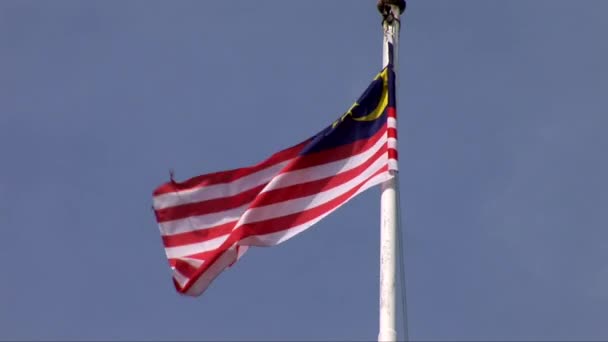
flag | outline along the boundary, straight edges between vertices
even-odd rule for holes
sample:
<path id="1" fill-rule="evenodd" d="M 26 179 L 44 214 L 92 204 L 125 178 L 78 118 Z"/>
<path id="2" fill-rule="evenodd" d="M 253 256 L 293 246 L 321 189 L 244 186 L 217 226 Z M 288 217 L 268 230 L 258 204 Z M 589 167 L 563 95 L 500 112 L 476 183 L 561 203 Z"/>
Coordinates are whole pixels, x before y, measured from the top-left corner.
<path id="1" fill-rule="evenodd" d="M 390 63 L 374 79 L 354 105 L 334 122 L 316 135 L 296 145 L 276 153 L 259 164 L 243 168 L 201 175 L 182 182 L 170 181 L 158 187 L 153 193 L 153 206 L 176 289 L 181 294 L 199 296 L 222 271 L 236 262 L 250 246 L 274 246 L 309 228 L 361 192 L 387 180 L 397 168 L 397 142 L 394 73 Z"/>

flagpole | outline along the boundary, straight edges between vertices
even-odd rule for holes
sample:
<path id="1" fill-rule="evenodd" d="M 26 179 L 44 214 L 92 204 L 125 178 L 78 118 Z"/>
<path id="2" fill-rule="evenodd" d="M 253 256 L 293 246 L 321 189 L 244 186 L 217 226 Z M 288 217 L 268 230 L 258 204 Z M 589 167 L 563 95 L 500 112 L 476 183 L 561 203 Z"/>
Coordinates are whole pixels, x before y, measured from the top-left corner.
<path id="1" fill-rule="evenodd" d="M 381 197 L 381 222 L 380 245 L 380 279 L 379 318 L 379 330 L 378 341 L 385 342 L 397 341 L 396 322 L 396 308 L 397 302 L 396 298 L 397 232 L 399 221 L 399 188 L 398 175 L 395 171 L 391 171 L 393 177 L 382 184 Z M 382 24 L 384 33 L 383 46 L 383 68 L 389 64 L 389 43 L 393 44 L 393 71 L 397 75 L 399 34 L 400 24 L 399 19 L 406 6 L 406 2 L 402 0 L 378 0 L 378 8 L 383 18 Z M 397 77 L 395 81 L 397 87 Z"/>

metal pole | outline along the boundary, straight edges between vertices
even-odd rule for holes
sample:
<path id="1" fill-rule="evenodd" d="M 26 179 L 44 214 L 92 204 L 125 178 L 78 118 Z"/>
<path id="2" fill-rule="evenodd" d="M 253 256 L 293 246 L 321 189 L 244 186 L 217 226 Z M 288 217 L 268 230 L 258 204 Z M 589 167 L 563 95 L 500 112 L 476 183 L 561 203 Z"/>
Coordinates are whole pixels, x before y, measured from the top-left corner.
<path id="1" fill-rule="evenodd" d="M 397 341 L 396 322 L 396 274 L 397 244 L 397 232 L 399 220 L 399 189 L 398 174 L 393 171 L 391 179 L 382 184 L 381 199 L 380 269 L 380 309 L 378 342 L 390 342 Z M 405 9 L 406 4 L 404 0 L 378 0 L 378 9 L 383 17 L 384 40 L 383 45 L 383 68 L 389 64 L 389 43 L 393 44 L 393 70 L 397 73 L 399 31 L 400 25 L 399 19 L 401 14 Z"/>

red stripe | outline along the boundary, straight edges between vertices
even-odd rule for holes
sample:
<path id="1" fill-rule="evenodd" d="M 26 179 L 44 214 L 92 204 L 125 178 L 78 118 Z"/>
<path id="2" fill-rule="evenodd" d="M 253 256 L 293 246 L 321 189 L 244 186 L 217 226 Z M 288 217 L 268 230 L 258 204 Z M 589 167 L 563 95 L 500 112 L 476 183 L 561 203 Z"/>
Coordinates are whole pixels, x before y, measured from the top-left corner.
<path id="1" fill-rule="evenodd" d="M 249 207 L 250 208 L 260 207 L 302 197 L 309 196 L 332 189 L 345 183 L 355 178 L 363 172 L 386 153 L 386 148 L 381 148 L 372 156 L 362 164 L 352 169 L 336 175 L 313 181 L 294 185 L 265 192 L 259 195 Z M 163 236 L 163 241 L 166 247 L 173 247 L 202 242 L 230 233 L 236 221 L 219 226 L 167 236 Z"/>
<path id="2" fill-rule="evenodd" d="M 182 182 L 168 182 L 158 187 L 153 193 L 154 197 L 160 195 L 173 192 L 197 188 L 210 185 L 224 183 L 228 183 L 251 174 L 296 157 L 311 139 L 309 139 L 301 143 L 276 153 L 264 161 L 254 166 L 218 172 L 197 176 Z"/>
<path id="3" fill-rule="evenodd" d="M 188 282 L 183 288 L 176 287 L 180 292 L 185 293 L 196 281 L 201 275 L 215 263 L 224 252 L 238 241 L 251 236 L 260 235 L 264 235 L 281 231 L 305 223 L 318 217 L 336 208 L 342 204 L 358 191 L 363 185 L 367 181 L 377 175 L 387 171 L 389 167 L 386 165 L 378 171 L 344 194 L 317 207 L 297 213 L 281 217 L 263 221 L 247 224 L 237 228 L 223 244 L 217 249 L 213 251 L 201 253 L 196 255 L 198 257 L 204 257 L 208 260 Z"/>
<path id="4" fill-rule="evenodd" d="M 388 117 L 395 118 L 396 120 L 396 108 L 394 107 L 387 107 L 387 113 Z"/>
<path id="5" fill-rule="evenodd" d="M 191 216 L 195 216 L 219 212 L 239 207 L 253 201 L 267 183 L 233 196 L 198 202 L 174 206 L 155 210 L 158 223 L 180 219 Z M 381 129 L 372 137 L 332 149 L 311 154 L 304 155 L 297 158 L 291 163 L 284 168 L 279 174 L 328 163 L 336 161 L 362 153 L 370 149 L 378 140 L 382 139 L 386 129 Z"/>
<path id="6" fill-rule="evenodd" d="M 390 148 L 388 149 L 388 153 L 389 159 L 399 160 L 398 159 L 398 151 L 396 149 Z"/>
<path id="7" fill-rule="evenodd" d="M 393 138 L 397 139 L 397 130 L 394 128 L 388 128 L 387 130 L 387 134 L 388 138 Z"/>

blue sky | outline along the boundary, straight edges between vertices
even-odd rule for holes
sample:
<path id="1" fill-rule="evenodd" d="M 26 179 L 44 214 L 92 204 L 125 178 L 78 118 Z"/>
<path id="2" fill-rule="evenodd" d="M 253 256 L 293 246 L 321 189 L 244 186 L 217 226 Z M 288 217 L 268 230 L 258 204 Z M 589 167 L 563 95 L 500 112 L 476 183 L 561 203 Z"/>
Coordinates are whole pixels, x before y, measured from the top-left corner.
<path id="1" fill-rule="evenodd" d="M 235 267 L 225 272 L 201 298 L 181 297 L 174 291 L 151 206 L 151 192 L 174 168 L 177 179 L 252 164 L 319 131 L 349 107 L 381 67 L 381 24 L 373 0 L 291 1 L 49 1 L 7 0 L 0 3 L 0 226 L 3 234 L 0 240 L 0 339 L 142 340 L 374 340 L 378 334 L 379 189 L 367 191 L 305 233 L 277 247 L 251 250 Z M 402 31 L 399 65 L 400 162 L 410 337 L 414 340 L 608 340 L 608 162 L 606 158 L 608 91 L 607 1 L 410 0 Z"/>

